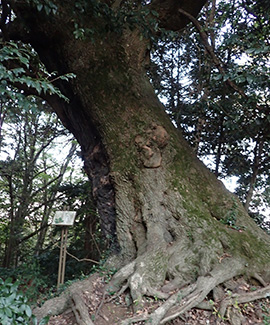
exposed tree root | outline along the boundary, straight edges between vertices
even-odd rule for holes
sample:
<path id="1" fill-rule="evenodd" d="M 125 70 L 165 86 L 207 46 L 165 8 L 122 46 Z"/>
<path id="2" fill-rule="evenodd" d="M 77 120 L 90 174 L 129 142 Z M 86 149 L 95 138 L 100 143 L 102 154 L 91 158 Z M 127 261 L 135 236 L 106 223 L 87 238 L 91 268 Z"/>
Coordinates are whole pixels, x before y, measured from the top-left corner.
<path id="1" fill-rule="evenodd" d="M 122 289 L 122 284 L 126 281 L 127 281 L 130 276 L 134 273 L 136 261 L 132 261 L 132 262 L 123 267 L 114 275 L 113 279 L 107 287 L 107 291 L 118 291 Z"/>
<path id="2" fill-rule="evenodd" d="M 141 315 L 130 318 L 122 322 L 122 325 L 125 325 L 144 320 L 151 320 L 151 324 L 154 325 L 163 324 L 178 317 L 183 313 L 200 304 L 213 289 L 220 284 L 242 273 L 243 271 L 244 265 L 243 261 L 239 261 L 235 259 L 225 260 L 208 274 L 204 276 L 200 276 L 195 283 L 192 284 L 170 296 L 166 301 L 151 314 L 143 316 Z"/>
<path id="3" fill-rule="evenodd" d="M 251 302 L 260 299 L 270 297 L 270 285 L 267 286 L 261 289 L 259 289 L 255 291 L 242 294 L 232 294 L 231 296 L 227 297 L 221 302 L 219 312 L 221 317 L 224 317 L 226 313 L 227 308 L 230 306 L 238 305 L 238 304 Z"/>
<path id="4" fill-rule="evenodd" d="M 126 325 L 141 321 L 148 322 L 152 325 L 164 324 L 178 317 L 184 316 L 183 314 L 193 308 L 200 308 L 210 310 L 214 308 L 221 319 L 226 318 L 233 324 L 240 324 L 244 317 L 238 307 L 238 304 L 245 303 L 260 299 L 270 297 L 270 285 L 267 285 L 262 277 L 257 274 L 249 275 L 257 279 L 260 283 L 267 286 L 252 292 L 238 293 L 231 293 L 243 284 L 241 276 L 248 273 L 246 269 L 246 261 L 235 258 L 228 258 L 219 263 L 210 271 L 198 277 L 196 282 L 189 284 L 174 292 L 165 293 L 161 290 L 147 288 L 142 295 L 159 297 L 167 300 L 151 313 L 146 312 L 143 314 L 133 316 L 122 321 L 121 325 Z M 81 282 L 76 282 L 58 297 L 48 301 L 40 308 L 35 308 L 34 313 L 38 320 L 47 315 L 57 315 L 63 313 L 67 308 L 71 308 L 79 325 L 93 325 L 89 312 L 88 307 L 82 299 L 82 294 L 87 288 L 87 291 L 93 291 L 93 283 L 98 277 L 98 273 L 88 279 Z M 122 295 L 124 291 L 130 287 L 130 282 L 133 274 L 137 272 L 135 260 L 118 271 L 113 278 L 104 291 L 102 299 L 96 312 L 95 320 L 102 308 L 103 304 L 109 303 L 105 298 L 114 290 L 118 290 L 116 294 L 108 300 L 110 301 Z M 214 304 L 211 305 L 208 300 L 209 293 L 213 296 Z M 231 279 L 240 277 L 237 281 Z M 223 288 L 233 288 L 230 291 Z"/>
<path id="5" fill-rule="evenodd" d="M 72 306 L 72 310 L 76 318 L 78 325 L 94 325 L 90 318 L 89 314 L 88 309 L 81 297 L 78 293 L 73 293 L 72 296 L 73 305 Z"/>
<path id="6" fill-rule="evenodd" d="M 56 297 L 47 301 L 40 307 L 34 308 L 33 312 L 39 322 L 44 316 L 50 315 L 58 315 L 64 312 L 66 309 L 71 307 L 76 317 L 78 324 L 89 324 L 91 325 L 89 315 L 86 307 L 80 295 L 83 291 L 88 290 L 90 293 L 93 289 L 92 283 L 98 278 L 98 274 L 95 274 L 87 279 L 82 281 L 75 282 L 58 297 Z"/>
<path id="7" fill-rule="evenodd" d="M 258 282 L 262 284 L 262 286 L 266 287 L 267 285 L 267 284 L 264 280 L 258 273 L 254 273 L 253 276 L 253 278 L 257 280 Z"/>

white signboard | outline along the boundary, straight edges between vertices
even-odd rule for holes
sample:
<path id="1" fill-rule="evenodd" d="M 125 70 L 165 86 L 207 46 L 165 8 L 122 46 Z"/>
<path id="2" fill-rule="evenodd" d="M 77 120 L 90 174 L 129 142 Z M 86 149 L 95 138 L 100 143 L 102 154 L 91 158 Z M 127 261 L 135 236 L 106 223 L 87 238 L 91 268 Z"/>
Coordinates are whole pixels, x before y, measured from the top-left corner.
<path id="1" fill-rule="evenodd" d="M 75 218 L 76 214 L 76 211 L 56 211 L 52 224 L 52 225 L 67 226 L 72 226 L 74 223 Z"/>

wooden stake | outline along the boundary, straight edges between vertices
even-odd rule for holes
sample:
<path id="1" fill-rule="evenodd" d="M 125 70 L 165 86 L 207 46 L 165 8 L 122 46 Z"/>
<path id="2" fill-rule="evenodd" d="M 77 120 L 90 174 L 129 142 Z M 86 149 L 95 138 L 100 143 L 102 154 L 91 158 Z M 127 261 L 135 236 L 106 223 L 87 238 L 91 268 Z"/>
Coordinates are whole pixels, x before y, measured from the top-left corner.
<path id="1" fill-rule="evenodd" d="M 61 244 L 60 251 L 59 264 L 58 275 L 57 290 L 58 290 L 60 285 L 64 283 L 65 270 L 66 256 L 67 241 L 68 227 L 64 226 L 61 231 Z"/>

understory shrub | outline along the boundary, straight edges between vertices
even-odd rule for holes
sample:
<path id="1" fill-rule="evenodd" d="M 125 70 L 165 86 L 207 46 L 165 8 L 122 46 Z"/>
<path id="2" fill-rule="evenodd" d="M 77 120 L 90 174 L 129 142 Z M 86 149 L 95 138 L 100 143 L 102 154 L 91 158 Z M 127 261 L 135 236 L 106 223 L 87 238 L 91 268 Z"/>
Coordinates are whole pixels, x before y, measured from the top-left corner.
<path id="1" fill-rule="evenodd" d="M 29 325 L 33 325 L 37 324 L 36 318 L 33 314 L 27 298 L 19 289 L 20 284 L 19 281 L 13 282 L 11 278 L 6 279 L 5 281 L 0 277 L 0 324 L 16 325 L 19 324 Z M 48 323 L 48 317 L 46 317 L 38 324 L 40 325 Z"/>

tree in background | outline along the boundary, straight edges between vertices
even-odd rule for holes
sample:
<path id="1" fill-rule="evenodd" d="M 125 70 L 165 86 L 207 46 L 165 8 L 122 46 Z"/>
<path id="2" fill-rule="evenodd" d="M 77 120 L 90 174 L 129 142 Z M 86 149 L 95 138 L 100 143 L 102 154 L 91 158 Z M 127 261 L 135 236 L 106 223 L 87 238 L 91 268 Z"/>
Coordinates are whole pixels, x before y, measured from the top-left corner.
<path id="1" fill-rule="evenodd" d="M 93 263 L 97 264 L 100 259 L 104 259 L 104 253 L 106 249 L 100 236 L 98 218 L 93 203 L 91 188 L 81 172 L 80 160 L 77 156 L 78 147 L 77 143 L 63 127 L 46 102 L 34 97 L 30 97 L 29 108 L 16 106 L 16 101 L 8 102 L 9 106 L 2 104 L 6 115 L 2 125 L 2 131 L 0 171 L 1 197 L 0 210 L 2 255 L 0 256 L 2 269 L 0 274 L 3 276 L 12 275 L 16 278 L 19 273 L 21 280 L 34 285 L 33 294 L 37 295 L 37 284 L 56 285 L 59 253 L 59 228 L 48 228 L 55 210 L 62 210 L 68 208 L 76 211 L 76 221 L 74 227 L 69 231 L 68 252 L 66 271 L 66 279 L 73 279 L 76 275 L 89 272 Z"/>
<path id="2" fill-rule="evenodd" d="M 2 2 L 2 22 L 3 48 L 14 43 L 23 51 L 25 44 L 31 44 L 39 64 L 31 61 L 21 74 L 22 79 L 27 72 L 31 78 L 31 84 L 24 79 L 20 88 L 13 73 L 10 80 L 3 74 L 3 81 L 14 89 L 37 93 L 48 101 L 63 123 L 74 135 L 81 146 L 86 171 L 90 179 L 103 234 L 111 248 L 111 264 L 119 268 L 110 285 L 110 291 L 129 289 L 136 308 L 140 307 L 146 294 L 167 300 L 150 315 L 140 316 L 140 320 L 151 319 L 152 325 L 165 323 L 198 304 L 211 292 L 222 283 L 225 288 L 228 280 L 237 276 L 256 277 L 262 284 L 269 280 L 269 237 L 255 225 L 241 205 L 205 167 L 196 157 L 179 132 L 172 124 L 155 95 L 146 73 L 149 62 L 149 52 L 155 42 L 172 31 L 179 31 L 198 14 L 206 1 L 168 1 L 158 0 L 137 2 L 125 1 L 36 1 Z M 40 84 L 36 68 L 40 71 L 41 62 L 47 72 L 46 87 L 38 88 Z M 8 58 L 3 63 L 3 69 L 12 70 L 12 63 L 19 67 L 23 64 L 18 58 L 14 61 Z M 50 77 L 56 70 L 61 76 L 72 72 L 76 77 L 69 81 Z M 217 60 L 216 65 L 222 78 L 226 79 L 224 71 Z M 231 87 L 237 82 L 229 78 L 225 81 Z M 137 321 L 136 317 L 126 323 Z M 238 87 L 235 95 L 240 96 Z M 7 14 L 13 10 L 14 16 Z M 64 310 L 59 307 L 56 313 Z M 61 91 L 62 99 L 57 90 Z"/>
<path id="3" fill-rule="evenodd" d="M 4 128 L 2 132 L 1 153 L 2 157 L 0 165 L 1 199 L 1 211 L 2 237 L 5 244 L 3 248 L 4 254 L 2 263 L 4 267 L 13 267 L 18 265 L 18 261 L 23 259 L 28 255 L 31 250 L 31 245 L 27 239 L 31 238 L 31 234 L 37 234 L 38 238 L 36 244 L 36 252 L 40 251 L 44 242 L 45 235 L 48 224 L 48 219 L 51 215 L 54 207 L 59 203 L 57 195 L 59 187 L 67 170 L 69 164 L 75 153 L 77 147 L 76 143 L 71 144 L 68 155 L 63 154 L 62 162 L 53 156 L 53 152 L 56 147 L 56 142 L 61 136 L 63 141 L 66 141 L 67 149 L 69 145 L 67 141 L 63 139 L 67 137 L 67 133 L 60 124 L 55 115 L 46 111 L 47 109 L 45 103 L 42 104 L 38 99 L 32 98 L 32 107 L 28 110 L 22 110 L 19 106 L 14 106 L 7 111 Z M 41 104 L 44 108 L 40 111 Z"/>
<path id="4" fill-rule="evenodd" d="M 150 67 L 150 74 L 160 96 L 165 100 L 167 108 L 198 156 L 203 159 L 207 158 L 211 163 L 210 167 L 216 175 L 222 178 L 235 175 L 238 179 L 238 185 L 236 192 L 244 204 L 247 211 L 259 212 L 268 200 L 263 192 L 267 191 L 269 180 L 268 172 L 269 168 L 269 58 L 270 46 L 268 37 L 269 33 L 269 9 L 264 2 L 242 1 L 217 1 L 213 0 L 204 9 L 201 14 L 201 22 L 193 18 L 193 27 L 188 29 L 176 40 L 168 44 L 163 42 L 163 46 L 153 53 L 153 63 Z"/>

